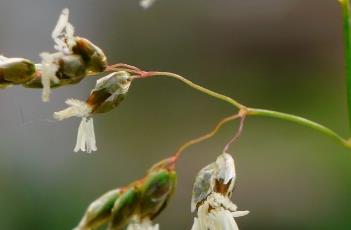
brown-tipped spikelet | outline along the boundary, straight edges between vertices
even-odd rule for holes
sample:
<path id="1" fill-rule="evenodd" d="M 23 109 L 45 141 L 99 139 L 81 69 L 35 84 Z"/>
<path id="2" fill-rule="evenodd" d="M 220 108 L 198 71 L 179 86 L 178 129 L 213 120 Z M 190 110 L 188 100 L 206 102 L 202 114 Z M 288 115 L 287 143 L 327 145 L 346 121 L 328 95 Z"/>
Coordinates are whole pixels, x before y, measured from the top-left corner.
<path id="1" fill-rule="evenodd" d="M 31 88 L 43 88 L 43 92 L 42 97 L 43 101 L 49 101 L 50 87 L 57 87 L 69 84 L 74 84 L 79 82 L 89 74 L 98 73 L 104 71 L 107 65 L 107 60 L 105 55 L 102 50 L 87 39 L 80 37 L 74 35 L 74 27 L 68 22 L 69 14 L 69 10 L 64 8 L 55 28 L 52 33 L 52 37 L 55 42 L 55 48 L 57 52 L 53 53 L 49 53 L 45 52 L 41 53 L 42 63 L 38 67 L 40 75 L 31 81 L 25 83 L 24 86 Z"/>
<path id="2" fill-rule="evenodd" d="M 78 131 L 76 146 L 74 150 L 76 152 L 80 150 L 90 152 L 97 150 L 92 116 L 97 113 L 103 113 L 111 110 L 118 106 L 125 97 L 129 89 L 131 83 L 134 77 L 123 71 L 112 73 L 98 80 L 95 86 L 86 102 L 74 99 L 68 99 L 65 103 L 69 105 L 69 107 L 61 111 L 54 113 L 54 118 L 60 120 L 72 117 L 81 117 L 82 119 Z"/>

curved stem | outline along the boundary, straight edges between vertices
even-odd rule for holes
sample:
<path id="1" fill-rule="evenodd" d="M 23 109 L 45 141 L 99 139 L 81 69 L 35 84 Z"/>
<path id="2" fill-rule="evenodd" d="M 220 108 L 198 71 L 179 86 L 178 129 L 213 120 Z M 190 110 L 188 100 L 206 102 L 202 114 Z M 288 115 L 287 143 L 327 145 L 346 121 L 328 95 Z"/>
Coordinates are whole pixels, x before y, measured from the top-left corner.
<path id="1" fill-rule="evenodd" d="M 332 138 L 349 148 L 351 148 L 351 144 L 332 130 L 320 124 L 302 117 L 297 116 L 280 112 L 262 109 L 248 108 L 247 116 L 263 116 L 275 118 L 292 122 L 311 128 Z"/>
<path id="2" fill-rule="evenodd" d="M 156 72 L 147 72 L 145 76 L 143 77 L 159 76 L 163 76 L 175 78 L 183 82 L 193 88 L 206 94 L 219 99 L 227 102 L 233 105 L 239 109 L 243 109 L 246 107 L 235 100 L 229 97 L 222 94 L 217 93 L 201 86 L 197 84 L 196 84 L 189 80 L 177 74 L 172 73 L 168 72 L 158 72 L 154 71 Z"/>
<path id="3" fill-rule="evenodd" d="M 246 118 L 246 114 L 242 116 L 241 117 L 238 129 L 236 133 L 235 134 L 225 146 L 223 150 L 223 153 L 227 153 L 229 148 L 240 136 L 243 130 L 245 119 Z M 247 114 L 247 111 L 246 112 Z"/>

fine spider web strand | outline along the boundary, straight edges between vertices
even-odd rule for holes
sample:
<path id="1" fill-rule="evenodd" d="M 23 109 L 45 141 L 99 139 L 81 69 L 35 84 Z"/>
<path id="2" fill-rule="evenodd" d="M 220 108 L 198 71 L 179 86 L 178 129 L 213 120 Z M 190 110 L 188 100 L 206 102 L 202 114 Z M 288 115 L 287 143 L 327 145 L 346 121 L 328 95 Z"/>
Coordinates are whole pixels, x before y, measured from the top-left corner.
<path id="1" fill-rule="evenodd" d="M 180 157 L 184 150 L 195 144 L 199 143 L 208 139 L 214 136 L 224 124 L 233 120 L 235 120 L 243 116 L 239 113 L 233 115 L 228 117 L 226 117 L 220 120 L 212 130 L 208 133 L 204 135 L 197 138 L 191 140 L 180 146 L 174 155 L 175 160 L 176 160 Z"/>
<path id="2" fill-rule="evenodd" d="M 242 133 L 244 125 L 244 124 L 246 117 L 244 114 L 242 117 L 241 115 L 241 117 L 238 129 L 234 136 L 233 136 L 225 146 L 223 150 L 223 153 L 226 153 L 231 145 L 239 138 Z"/>

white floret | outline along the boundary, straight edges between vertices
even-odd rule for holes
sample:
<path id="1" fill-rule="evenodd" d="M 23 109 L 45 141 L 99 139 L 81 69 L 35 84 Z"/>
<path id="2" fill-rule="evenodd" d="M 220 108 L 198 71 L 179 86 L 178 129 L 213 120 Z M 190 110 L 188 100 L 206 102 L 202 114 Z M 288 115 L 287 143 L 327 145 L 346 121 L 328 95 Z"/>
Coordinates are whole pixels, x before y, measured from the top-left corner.
<path id="1" fill-rule="evenodd" d="M 0 64 L 8 60 L 10 58 L 8 58 L 4 56 L 0 55 Z"/>
<path id="2" fill-rule="evenodd" d="M 237 230 L 239 229 L 236 223 L 234 218 L 243 216 L 247 215 L 250 211 L 236 211 L 236 206 L 229 199 L 225 197 L 220 194 L 214 195 L 216 194 L 211 194 L 208 198 L 198 209 L 197 218 L 194 218 L 194 222 L 191 230 Z"/>
<path id="3" fill-rule="evenodd" d="M 206 202 L 208 202 L 211 207 L 214 208 L 218 208 L 222 207 L 226 209 L 227 210 L 234 212 L 237 210 L 237 206 L 233 203 L 231 202 L 229 198 L 226 197 L 221 194 L 217 193 L 211 193 L 208 197 Z"/>
<path id="4" fill-rule="evenodd" d="M 232 215 L 232 213 L 227 210 L 221 209 L 215 209 L 210 212 L 208 216 L 211 228 L 208 229 L 213 230 L 239 230 L 238 226 L 235 221 Z"/>
<path id="5" fill-rule="evenodd" d="M 72 24 L 68 22 L 69 16 L 69 11 L 66 7 L 62 12 L 59 18 L 55 28 L 52 33 L 52 37 L 57 45 L 54 46 L 56 50 L 63 53 L 68 54 L 72 53 L 72 49 L 76 44 L 76 42 L 74 36 L 74 28 Z"/>
<path id="6" fill-rule="evenodd" d="M 74 150 L 76 153 L 80 150 L 90 153 L 97 150 L 93 119 L 89 116 L 91 116 L 92 109 L 86 102 L 75 99 L 69 99 L 65 102 L 70 106 L 63 110 L 54 113 L 54 119 L 61 120 L 72 117 L 81 117 L 82 119 L 79 126 L 78 131 L 76 143 Z"/>
<path id="7" fill-rule="evenodd" d="M 140 2 L 140 6 L 145 9 L 147 9 L 153 5 L 156 1 L 157 0 L 141 0 Z"/>
<path id="8" fill-rule="evenodd" d="M 157 224 L 153 225 L 151 220 L 149 218 L 145 218 L 141 221 L 140 222 L 139 218 L 136 218 L 128 225 L 127 230 L 159 230 L 159 225 Z"/>
<path id="9" fill-rule="evenodd" d="M 237 207 L 229 198 L 234 186 L 236 176 L 234 160 L 231 155 L 224 153 L 217 158 L 216 162 L 213 163 L 201 170 L 195 182 L 196 188 L 201 190 L 196 192 L 206 194 L 206 197 L 200 199 L 196 199 L 193 205 L 193 209 L 197 208 L 197 216 L 194 220 L 192 230 L 239 230 L 234 218 L 235 218 L 247 215 L 250 211 L 237 211 Z M 225 192 L 220 193 L 215 189 L 218 182 L 228 186 Z M 211 180 L 211 185 L 208 192 L 208 186 Z M 211 175 L 204 174 L 206 172 Z M 205 191 L 201 191 L 202 188 Z"/>
<path id="10" fill-rule="evenodd" d="M 73 53 L 73 47 L 77 44 L 74 35 L 74 27 L 68 21 L 69 11 L 66 7 L 62 12 L 54 29 L 52 33 L 52 37 L 55 42 L 54 48 L 59 52 L 53 53 L 42 52 L 40 55 L 42 59 L 41 72 L 42 72 L 41 77 L 42 87 L 43 85 L 42 100 L 45 102 L 49 101 L 50 92 L 51 88 L 51 82 L 58 84 L 59 80 L 56 74 L 60 67 L 59 64 L 60 59 L 65 55 Z"/>

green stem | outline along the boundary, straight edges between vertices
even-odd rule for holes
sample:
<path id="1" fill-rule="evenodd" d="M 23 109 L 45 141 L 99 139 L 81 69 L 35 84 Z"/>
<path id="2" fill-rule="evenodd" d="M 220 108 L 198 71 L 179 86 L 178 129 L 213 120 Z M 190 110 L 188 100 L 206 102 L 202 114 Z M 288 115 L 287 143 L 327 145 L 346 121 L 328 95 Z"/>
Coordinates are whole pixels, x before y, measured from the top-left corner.
<path id="1" fill-rule="evenodd" d="M 351 148 L 351 144 L 332 130 L 320 124 L 302 117 L 298 116 L 270 110 L 261 109 L 249 108 L 248 110 L 248 114 L 246 115 L 257 116 L 263 116 L 270 117 L 292 122 L 308 127 L 317 131 L 325 135 L 334 139 L 345 146 L 349 148 Z"/>
<path id="2" fill-rule="evenodd" d="M 351 33 L 350 8 L 350 4 L 349 0 L 339 0 L 340 4 L 342 8 L 343 20 L 344 39 L 345 61 L 346 67 L 347 87 L 347 94 L 348 108 L 348 112 L 350 131 L 351 129 Z"/>
<path id="3" fill-rule="evenodd" d="M 235 100 L 229 97 L 215 92 L 201 86 L 192 82 L 189 80 L 177 74 L 172 73 L 168 72 L 158 72 L 154 71 L 152 72 L 148 72 L 148 76 L 163 76 L 175 78 L 183 82 L 193 88 L 206 94 L 219 99 L 227 102 L 233 105 L 239 109 L 243 109 L 246 107 L 244 106 Z"/>
<path id="4" fill-rule="evenodd" d="M 208 95 L 219 99 L 227 102 L 233 105 L 248 116 L 261 116 L 270 117 L 292 122 L 308 127 L 317 131 L 337 141 L 346 147 L 351 148 L 351 142 L 345 139 L 340 136 L 334 131 L 320 124 L 302 117 L 275 111 L 261 109 L 251 108 L 241 104 L 235 100 L 227 96 L 220 94 L 198 85 L 183 77 L 177 74 L 172 73 L 168 72 L 147 72 L 146 77 L 159 76 L 163 76 L 176 78 L 176 79 L 180 80 L 189 86 L 204 93 Z"/>

